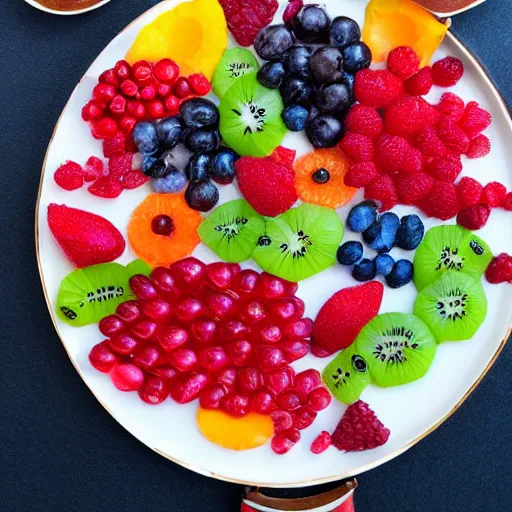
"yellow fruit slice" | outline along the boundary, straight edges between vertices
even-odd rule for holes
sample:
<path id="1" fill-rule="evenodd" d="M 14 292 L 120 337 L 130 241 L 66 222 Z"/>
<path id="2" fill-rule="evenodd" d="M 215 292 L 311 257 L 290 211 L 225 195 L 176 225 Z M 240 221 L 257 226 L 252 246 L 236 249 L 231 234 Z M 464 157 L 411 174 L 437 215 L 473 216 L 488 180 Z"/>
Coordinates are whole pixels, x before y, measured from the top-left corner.
<path id="1" fill-rule="evenodd" d="M 196 416 L 197 424 L 202 435 L 211 442 L 223 447 L 234 450 L 246 450 L 258 447 L 266 443 L 272 436 L 274 432 L 273 422 L 269 416 L 259 414 L 252 412 L 241 418 L 235 418 L 222 411 L 199 408 Z"/>
<path id="2" fill-rule="evenodd" d="M 180 67 L 180 73 L 185 76 L 194 73 L 202 73 L 210 80 L 219 61 L 227 45 L 228 32 L 223 10 L 217 0 L 192 0 L 194 1 L 181 3 L 173 9 L 162 14 L 140 31 L 134 43 L 126 55 L 126 60 L 131 64 L 139 60 L 146 60 L 154 62 L 164 58 L 169 58 L 175 61 Z"/>
<path id="3" fill-rule="evenodd" d="M 429 12 L 411 0 L 371 0 L 367 6 L 364 26 L 362 32 L 362 40 L 371 48 L 374 62 L 381 62 L 385 61 L 389 52 L 399 46 L 410 46 L 415 50 L 420 59 L 420 67 L 426 66 L 441 43 L 449 27 L 440 22 Z"/>

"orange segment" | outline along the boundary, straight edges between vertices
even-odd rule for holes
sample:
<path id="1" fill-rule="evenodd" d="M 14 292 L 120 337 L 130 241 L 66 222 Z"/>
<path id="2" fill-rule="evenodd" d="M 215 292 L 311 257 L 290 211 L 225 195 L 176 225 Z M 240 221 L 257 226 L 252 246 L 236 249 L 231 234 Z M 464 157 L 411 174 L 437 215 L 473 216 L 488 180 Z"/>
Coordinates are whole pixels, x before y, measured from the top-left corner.
<path id="1" fill-rule="evenodd" d="M 300 158 L 294 163 L 295 179 L 295 187 L 301 200 L 305 202 L 332 208 L 337 208 L 349 202 L 358 189 L 344 185 L 344 177 L 350 165 L 351 161 L 340 148 L 336 147 L 328 149 L 316 149 Z M 329 180 L 325 183 L 320 184 L 315 182 L 312 177 L 313 173 L 322 168 L 326 169 L 330 175 Z"/>
<path id="2" fill-rule="evenodd" d="M 389 52 L 399 46 L 410 46 L 415 50 L 420 59 L 420 67 L 426 66 L 441 43 L 449 27 L 440 22 L 429 12 L 411 0 L 371 0 L 367 6 L 364 26 L 362 33 L 362 40 L 371 48 L 374 62 L 381 62 L 385 61 Z"/>
<path id="3" fill-rule="evenodd" d="M 241 418 L 235 418 L 222 411 L 199 408 L 197 414 L 196 418 L 199 429 L 202 435 L 211 442 L 223 447 L 234 450 L 246 450 L 258 447 L 266 443 L 272 436 L 274 432 L 273 422 L 269 416 L 259 414 L 252 412 Z"/>
<path id="4" fill-rule="evenodd" d="M 173 262 L 189 255 L 198 244 L 200 240 L 197 234 L 197 229 L 202 219 L 198 212 L 189 208 L 182 195 L 168 194 L 151 194 L 137 207 L 133 213 L 128 225 L 128 237 L 130 245 L 137 256 L 153 267 L 162 266 L 168 266 Z M 152 229 L 152 220 L 159 215 L 166 215 L 171 218 L 174 228 L 172 233 L 168 236 L 155 234 Z"/>

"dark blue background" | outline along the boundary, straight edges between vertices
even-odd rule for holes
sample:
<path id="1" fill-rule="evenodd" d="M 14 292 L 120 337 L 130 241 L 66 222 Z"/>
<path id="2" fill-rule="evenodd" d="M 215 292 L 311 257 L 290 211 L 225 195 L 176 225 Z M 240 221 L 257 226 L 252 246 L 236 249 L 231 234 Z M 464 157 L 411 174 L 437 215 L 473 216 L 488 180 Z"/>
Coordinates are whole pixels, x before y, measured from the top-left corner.
<path id="1" fill-rule="evenodd" d="M 155 2 L 150 0 L 115 0 L 101 9 L 83 16 L 64 18 L 41 13 L 19 0 L 3 0 L 0 13 L 1 64 L 0 69 L 0 137 L 2 177 L 0 207 L 1 285 L 3 300 L 0 327 L 0 511 L 65 512 L 124 511 L 236 512 L 239 508 L 240 487 L 199 476 L 165 460 L 134 439 L 96 401 L 73 368 L 54 331 L 42 295 L 34 251 L 33 216 L 41 166 L 52 129 L 72 89 L 95 57 L 121 29 Z M 512 509 L 510 483 L 512 435 L 510 405 L 512 351 L 508 346 L 480 386 L 452 418 L 418 445 L 391 462 L 359 477 L 360 487 L 356 494 L 357 512 L 469 512 L 478 511 L 507 512 Z M 512 103 L 512 85 L 509 65 L 512 48 L 510 0 L 489 0 L 485 5 L 454 19 L 454 31 L 483 60 L 507 101 Z"/>

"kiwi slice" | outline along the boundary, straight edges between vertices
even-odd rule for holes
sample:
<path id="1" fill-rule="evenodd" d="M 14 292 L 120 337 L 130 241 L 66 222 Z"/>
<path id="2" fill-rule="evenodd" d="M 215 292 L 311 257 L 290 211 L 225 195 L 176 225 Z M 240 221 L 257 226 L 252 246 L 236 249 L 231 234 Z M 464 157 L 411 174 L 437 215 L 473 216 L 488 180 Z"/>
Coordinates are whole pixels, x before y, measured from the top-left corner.
<path id="1" fill-rule="evenodd" d="M 197 230 L 199 237 L 209 247 L 222 259 L 227 262 L 240 262 L 250 258 L 258 242 L 259 238 L 265 231 L 265 220 L 243 199 L 231 201 L 215 208 L 212 214 L 202 221 Z"/>
<path id="2" fill-rule="evenodd" d="M 435 281 L 443 273 L 451 270 L 466 274 L 478 280 L 487 267 L 493 256 L 491 250 L 485 242 L 470 231 L 456 225 L 449 226 L 436 226 L 428 230 L 423 240 L 416 251 L 414 259 L 414 283 L 419 291 L 429 284 Z"/>
<path id="3" fill-rule="evenodd" d="M 320 206 L 306 203 L 298 207 L 289 210 L 277 217 L 266 221 L 266 234 L 261 237 L 253 254 L 254 259 L 262 269 L 272 274 L 287 280 L 295 282 L 309 277 L 333 265 L 336 260 L 336 253 L 343 235 L 344 228 L 335 210 Z"/>
<path id="4" fill-rule="evenodd" d="M 338 400 L 348 405 L 356 401 L 360 396 L 363 390 L 367 387 L 371 380 L 366 361 L 357 351 L 357 347 L 353 345 L 345 350 L 344 350 L 333 359 L 325 368 L 322 374 L 323 381 L 335 397 Z"/>
<path id="5" fill-rule="evenodd" d="M 372 381 L 379 386 L 386 387 L 405 384 L 416 380 L 424 376 L 433 361 L 436 352 L 437 344 L 434 336 L 424 321 L 414 315 L 399 313 L 389 313 L 376 316 L 362 329 L 355 341 L 358 353 L 367 361 Z"/>
<path id="6" fill-rule="evenodd" d="M 225 93 L 234 82 L 236 80 L 246 74 L 259 71 L 259 65 L 254 55 L 249 50 L 242 48 L 233 48 L 225 50 L 216 68 L 212 81 L 212 87 L 219 100 L 223 97 Z"/>
<path id="7" fill-rule="evenodd" d="M 438 342 L 447 341 L 457 341 L 470 339 L 476 332 L 484 320 L 487 312 L 487 301 L 485 293 L 480 281 L 462 273 L 456 272 L 446 272 L 433 283 L 424 288 L 417 296 L 414 306 L 414 314 L 423 320 L 428 325 Z"/>
<path id="8" fill-rule="evenodd" d="M 277 90 L 271 90 L 259 84 L 255 73 L 248 73 L 236 80 L 226 92 L 219 105 L 220 119 L 220 132 L 224 142 L 242 156 L 249 156 L 260 157 L 269 155 L 281 142 L 286 132 L 286 128 L 281 118 L 284 107 L 280 94 Z"/>
<path id="9" fill-rule="evenodd" d="M 135 260 L 126 266 L 116 263 L 106 263 L 75 270 L 65 277 L 61 283 L 57 298 L 57 316 L 62 320 L 70 325 L 78 327 L 97 322 L 105 316 L 113 314 L 120 303 L 135 298 L 129 286 L 129 279 L 134 275 L 140 274 L 149 275 L 151 268 L 141 260 Z"/>

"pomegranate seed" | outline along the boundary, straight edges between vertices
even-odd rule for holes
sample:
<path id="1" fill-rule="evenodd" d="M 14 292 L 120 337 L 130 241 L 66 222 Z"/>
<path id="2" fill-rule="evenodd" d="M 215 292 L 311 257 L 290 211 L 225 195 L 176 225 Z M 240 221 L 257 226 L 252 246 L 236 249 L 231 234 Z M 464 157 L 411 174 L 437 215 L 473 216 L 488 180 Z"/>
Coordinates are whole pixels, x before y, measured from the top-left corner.
<path id="1" fill-rule="evenodd" d="M 221 333 L 222 337 L 227 341 L 241 340 L 246 337 L 249 331 L 247 327 L 241 322 L 237 320 L 230 320 L 225 323 L 222 328 Z"/>
<path id="2" fill-rule="evenodd" d="M 287 430 L 292 427 L 293 423 L 293 416 L 289 412 L 280 410 L 276 410 L 272 412 L 271 411 L 270 416 L 274 424 L 274 428 L 275 432 L 281 432 Z"/>
<path id="3" fill-rule="evenodd" d="M 291 367 L 286 367 L 268 374 L 266 376 L 265 380 L 266 384 L 270 389 L 273 392 L 277 395 L 293 385 L 293 371 Z"/>
<path id="4" fill-rule="evenodd" d="M 197 356 L 193 350 L 185 348 L 180 348 L 173 351 L 169 356 L 169 362 L 179 371 L 183 372 L 187 372 L 191 370 L 198 365 L 198 361 Z"/>
<path id="5" fill-rule="evenodd" d="M 125 391 L 125 392 L 138 390 L 144 384 L 144 372 L 136 366 L 132 364 L 118 364 L 111 369 L 109 375 L 115 387 L 121 391 Z"/>
<path id="6" fill-rule="evenodd" d="M 95 100 L 102 104 L 107 104 L 112 101 L 116 94 L 116 88 L 110 84 L 104 83 L 99 83 L 94 87 L 92 95 Z"/>
<path id="7" fill-rule="evenodd" d="M 187 79 L 192 89 L 193 93 L 202 96 L 206 95 L 210 92 L 212 88 L 210 83 L 206 77 L 201 73 L 190 75 Z"/>
<path id="8" fill-rule="evenodd" d="M 242 294 L 249 295 L 254 293 L 258 285 L 260 276 L 256 271 L 249 269 L 243 269 L 236 277 L 234 281 L 234 287 L 236 291 Z"/>
<path id="9" fill-rule="evenodd" d="M 238 386 L 241 391 L 250 395 L 254 392 L 261 388 L 263 384 L 263 379 L 261 374 L 258 368 L 249 366 L 248 367 L 242 368 L 238 371 Z"/>
<path id="10" fill-rule="evenodd" d="M 125 116 L 120 120 L 119 125 L 120 129 L 125 133 L 131 134 L 133 130 L 137 122 L 137 121 L 134 117 L 130 116 Z"/>
<path id="11" fill-rule="evenodd" d="M 175 62 L 170 59 L 162 59 L 155 64 L 153 68 L 153 74 L 158 81 L 165 84 L 173 84 L 178 77 L 179 73 L 179 67 Z"/>
<path id="12" fill-rule="evenodd" d="M 116 122 L 112 119 L 107 117 L 101 119 L 92 123 L 92 132 L 94 137 L 98 139 L 108 139 L 113 137 L 117 133 L 118 129 Z"/>
<path id="13" fill-rule="evenodd" d="M 332 442 L 331 435 L 326 431 L 322 431 L 314 440 L 311 445 L 310 449 L 312 453 L 317 454 L 323 453 L 325 451 L 331 446 Z"/>
<path id="14" fill-rule="evenodd" d="M 223 385 L 218 384 L 214 384 L 214 385 L 202 391 L 199 398 L 200 406 L 206 409 L 215 409 L 219 408 L 221 399 L 226 395 L 226 391 Z"/>
<path id="15" fill-rule="evenodd" d="M 322 386 L 322 381 L 321 374 L 317 370 L 313 369 L 308 369 L 296 375 L 294 384 L 297 391 L 301 394 L 303 398 L 306 398 L 309 393 L 314 390 Z"/>
<path id="16" fill-rule="evenodd" d="M 196 340 L 199 344 L 204 345 L 214 342 L 215 338 L 217 325 L 214 321 L 208 320 L 200 320 L 194 322 L 191 326 L 192 333 Z"/>
<path id="17" fill-rule="evenodd" d="M 199 353 L 199 360 L 204 369 L 214 372 L 217 372 L 228 365 L 230 361 L 229 360 L 223 348 L 219 346 L 215 347 L 211 347 L 203 349 Z"/>
<path id="18" fill-rule="evenodd" d="M 309 342 L 305 341 L 289 341 L 282 342 L 280 346 L 289 362 L 292 362 L 296 360 L 300 359 L 309 353 L 310 347 Z"/>
<path id="19" fill-rule="evenodd" d="M 326 408 L 332 402 L 332 398 L 329 392 L 323 387 L 320 387 L 312 391 L 311 391 L 307 397 L 309 403 L 309 407 L 314 411 L 318 412 Z"/>
<path id="20" fill-rule="evenodd" d="M 180 100 L 175 96 L 173 95 L 169 95 L 165 100 L 164 104 L 165 104 L 166 111 L 169 113 L 174 114 L 178 113 L 180 104 Z"/>
<path id="21" fill-rule="evenodd" d="M 234 273 L 231 267 L 228 263 L 220 262 L 216 262 L 208 265 L 206 269 L 206 275 L 209 283 L 220 290 L 224 290 L 230 287 L 233 276 L 234 278 Z"/>
<path id="22" fill-rule="evenodd" d="M 167 98 L 170 94 L 172 90 L 172 89 L 171 85 L 161 83 L 155 80 L 153 84 L 155 86 L 158 96 L 162 98 Z M 177 102 L 177 97 L 176 100 Z"/>
<path id="23" fill-rule="evenodd" d="M 147 378 L 142 386 L 138 391 L 139 397 L 145 402 L 152 405 L 157 405 L 164 401 L 167 397 L 169 393 L 167 386 L 163 379 L 157 376 L 152 376 L 147 377 Z"/>
<path id="24" fill-rule="evenodd" d="M 117 307 L 116 312 L 117 316 L 122 320 L 127 323 L 131 323 L 138 319 L 141 315 L 140 308 L 139 310 L 138 302 L 134 300 L 130 301 L 127 301 L 121 304 Z"/>
<path id="25" fill-rule="evenodd" d="M 154 86 L 150 84 L 146 86 L 141 90 L 140 95 L 141 99 L 145 101 L 150 101 L 154 99 L 155 99 L 157 92 Z"/>
<path id="26" fill-rule="evenodd" d="M 208 376 L 204 373 L 197 373 L 186 377 L 177 381 L 172 381 L 170 385 L 171 389 L 170 394 L 173 400 L 181 404 L 187 403 L 197 398 L 200 392 L 205 388 L 208 383 Z"/>
<path id="27" fill-rule="evenodd" d="M 149 115 L 154 119 L 158 119 L 164 116 L 165 112 L 165 108 L 163 103 L 159 100 L 154 100 L 150 102 L 149 101 L 148 107 Z"/>
<path id="28" fill-rule="evenodd" d="M 270 325 L 262 328 L 259 332 L 259 341 L 266 343 L 277 343 L 281 338 L 281 331 L 279 327 L 274 325 Z"/>
<path id="29" fill-rule="evenodd" d="M 301 439 L 301 435 L 299 430 L 293 427 L 283 432 L 282 434 L 291 441 L 296 444 Z"/>
<path id="30" fill-rule="evenodd" d="M 184 329 L 180 327 L 170 326 L 161 326 L 156 335 L 156 340 L 166 352 L 170 352 L 187 343 L 189 337 L 188 332 Z"/>
<path id="31" fill-rule="evenodd" d="M 288 338 L 297 339 L 305 339 L 310 337 L 312 329 L 313 323 L 311 319 L 307 318 L 303 318 L 303 319 L 293 322 L 286 327 L 284 331 L 284 336 Z"/>
<path id="32" fill-rule="evenodd" d="M 177 295 L 179 292 L 175 280 L 170 271 L 170 270 L 164 267 L 157 267 L 152 271 L 151 276 L 151 281 L 158 292 L 166 295 L 173 296 Z"/>
<path id="33" fill-rule="evenodd" d="M 271 445 L 272 450 L 277 454 L 280 455 L 287 453 L 295 444 L 289 439 L 280 433 L 279 435 L 276 435 L 272 438 Z"/>
<path id="34" fill-rule="evenodd" d="M 302 430 L 310 426 L 314 421 L 316 419 L 317 413 L 311 410 L 306 407 L 303 407 L 295 412 L 294 427 L 300 430 Z"/>
<path id="35" fill-rule="evenodd" d="M 139 345 L 139 343 L 136 339 L 129 335 L 125 333 L 115 333 L 109 340 L 109 346 L 112 351 L 118 354 L 123 355 L 131 355 Z"/>
<path id="36" fill-rule="evenodd" d="M 108 343 L 108 339 L 92 347 L 89 356 L 89 360 L 92 366 L 97 370 L 104 373 L 108 373 L 118 362 L 119 360 L 118 356 L 113 353 L 110 349 Z"/>
<path id="37" fill-rule="evenodd" d="M 161 299 L 152 299 L 141 303 L 141 308 L 143 313 L 151 319 L 158 323 L 162 323 L 169 319 L 171 315 L 171 308 L 169 303 Z"/>
<path id="38" fill-rule="evenodd" d="M 252 353 L 252 346 L 248 341 L 244 340 L 240 340 L 229 343 L 225 345 L 225 349 L 228 356 L 232 362 L 235 366 L 240 367 L 245 366 L 249 361 L 251 357 Z"/>
<path id="39" fill-rule="evenodd" d="M 298 409 L 301 405 L 301 398 L 299 394 L 294 390 L 288 390 L 281 393 L 277 398 L 277 405 L 282 409 L 286 411 L 292 411 Z"/>
<path id="40" fill-rule="evenodd" d="M 284 354 L 279 348 L 270 346 L 261 346 L 258 351 L 258 357 L 260 365 L 263 370 L 271 370 L 276 369 L 283 366 L 287 364 Z"/>
<path id="41" fill-rule="evenodd" d="M 124 114 L 124 113 L 126 109 L 127 101 L 124 97 L 120 95 L 116 95 L 112 100 L 109 106 L 109 110 L 115 114 L 120 115 Z"/>
<path id="42" fill-rule="evenodd" d="M 168 365 L 164 365 L 166 366 L 160 366 L 149 370 L 150 373 L 159 377 L 166 381 L 173 379 L 178 375 L 177 371 L 172 367 Z"/>
<path id="43" fill-rule="evenodd" d="M 127 111 L 129 114 L 137 119 L 141 119 L 145 118 L 146 114 L 146 110 L 144 104 L 141 102 L 137 100 L 129 100 L 127 104 Z"/>
<path id="44" fill-rule="evenodd" d="M 249 399 L 245 396 L 238 393 L 234 393 L 236 394 L 226 396 L 221 400 L 220 405 L 223 410 L 229 414 L 236 417 L 241 417 L 246 415 L 249 411 Z"/>
<path id="45" fill-rule="evenodd" d="M 224 319 L 233 312 L 235 305 L 233 298 L 226 294 L 222 293 L 212 293 L 207 296 L 206 301 L 209 308 L 218 320 Z"/>
<path id="46" fill-rule="evenodd" d="M 260 277 L 260 291 L 263 297 L 270 299 L 276 299 L 281 297 L 286 294 L 286 281 L 265 272 L 263 272 Z"/>
<path id="47" fill-rule="evenodd" d="M 93 121 L 98 120 L 102 118 L 104 114 L 104 107 L 99 104 L 95 101 L 91 99 L 82 109 L 82 119 L 85 121 Z"/>
<path id="48" fill-rule="evenodd" d="M 264 390 L 256 391 L 251 400 L 251 408 L 254 412 L 262 414 L 267 414 L 275 408 L 273 397 L 269 392 Z"/>
<path id="49" fill-rule="evenodd" d="M 123 94 L 128 97 L 134 97 L 138 94 L 139 90 L 138 86 L 137 85 L 133 80 L 129 79 L 128 79 L 126 80 L 125 80 L 121 83 L 120 88 Z"/>
<path id="50" fill-rule="evenodd" d="M 276 319 L 278 323 L 285 324 L 301 318 L 304 313 L 305 306 L 303 301 L 295 297 L 285 299 L 280 299 L 272 303 L 270 307 L 270 314 Z"/>
<path id="51" fill-rule="evenodd" d="M 193 297 L 188 297 L 186 296 L 179 299 L 175 304 L 174 310 L 176 317 L 180 320 L 184 322 L 190 322 L 199 318 L 204 315 L 204 307 L 201 301 Z"/>
<path id="52" fill-rule="evenodd" d="M 151 344 L 140 348 L 136 351 L 132 360 L 132 363 L 142 369 L 147 371 L 156 366 L 160 362 L 161 356 L 161 349 L 159 349 L 157 345 Z"/>
<path id="53" fill-rule="evenodd" d="M 131 66 L 124 60 L 119 60 L 114 67 L 114 70 L 118 77 L 122 80 L 128 79 L 131 75 Z"/>
<path id="54" fill-rule="evenodd" d="M 245 304 L 241 314 L 245 322 L 249 325 L 253 325 L 263 320 L 266 316 L 265 309 L 262 303 L 256 300 L 252 300 Z"/>
<path id="55" fill-rule="evenodd" d="M 143 86 L 147 85 L 151 80 L 152 75 L 151 66 L 149 62 L 143 60 L 137 62 L 133 64 L 132 69 L 132 75 L 135 81 L 138 85 Z"/>
<path id="56" fill-rule="evenodd" d="M 104 83 L 109 84 L 117 88 L 120 84 L 120 82 L 119 78 L 114 69 L 109 69 L 107 70 L 106 70 L 100 75 L 98 80 L 100 83 Z"/>
<path id="57" fill-rule="evenodd" d="M 112 335 L 125 329 L 126 325 L 118 316 L 114 315 L 110 315 L 101 319 L 98 325 L 100 332 L 105 336 L 109 337 Z"/>
<path id="58" fill-rule="evenodd" d="M 235 368 L 229 367 L 220 371 L 217 375 L 217 382 L 225 387 L 228 393 L 233 392 L 236 386 L 237 376 L 237 372 Z"/>
<path id="59" fill-rule="evenodd" d="M 192 91 L 188 82 L 186 78 L 180 76 L 176 81 L 173 87 L 173 92 L 175 96 L 182 99 L 186 98 L 192 94 Z"/>
<path id="60" fill-rule="evenodd" d="M 144 319 L 137 322 L 131 326 L 130 331 L 134 336 L 143 341 L 152 340 L 157 328 L 157 324 L 153 321 L 148 319 Z"/>
<path id="61" fill-rule="evenodd" d="M 199 260 L 193 257 L 187 257 L 172 264 L 170 268 L 171 272 L 176 279 L 179 285 L 186 290 L 191 291 L 198 289 L 202 284 L 206 275 L 206 265 Z"/>

